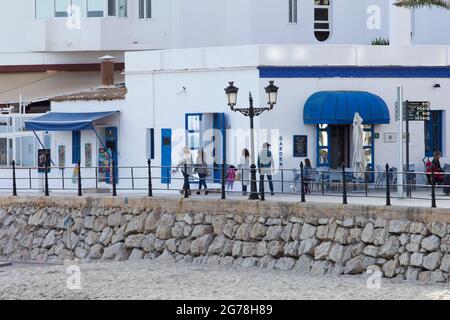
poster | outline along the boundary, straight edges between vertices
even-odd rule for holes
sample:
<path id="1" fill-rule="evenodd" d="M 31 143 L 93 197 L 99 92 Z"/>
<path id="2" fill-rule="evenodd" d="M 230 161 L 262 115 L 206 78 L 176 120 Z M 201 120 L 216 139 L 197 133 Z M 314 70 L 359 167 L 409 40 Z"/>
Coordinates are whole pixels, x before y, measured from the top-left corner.
<path id="1" fill-rule="evenodd" d="M 294 137 L 293 144 L 293 148 L 294 148 L 293 152 L 293 156 L 296 157 L 307 157 L 307 136 L 301 135 L 295 135 Z"/>
<path id="2" fill-rule="evenodd" d="M 90 143 L 86 143 L 85 146 L 84 151 L 85 149 L 85 167 L 89 168 L 92 167 L 92 144 Z"/>
<path id="3" fill-rule="evenodd" d="M 50 150 L 48 149 L 39 149 L 38 152 L 38 172 L 41 173 L 45 173 L 45 167 L 47 164 L 47 172 L 50 172 L 51 161 L 50 160 Z"/>
<path id="4" fill-rule="evenodd" d="M 103 182 L 110 183 L 111 171 L 110 165 L 111 167 L 110 159 L 111 159 L 109 155 L 111 151 L 108 149 L 103 148 L 99 148 L 98 163 L 98 180 L 99 182 Z"/>
<path id="5" fill-rule="evenodd" d="M 65 166 L 65 154 L 66 152 L 65 145 L 59 145 L 58 148 L 58 164 L 60 169 L 63 169 Z"/>

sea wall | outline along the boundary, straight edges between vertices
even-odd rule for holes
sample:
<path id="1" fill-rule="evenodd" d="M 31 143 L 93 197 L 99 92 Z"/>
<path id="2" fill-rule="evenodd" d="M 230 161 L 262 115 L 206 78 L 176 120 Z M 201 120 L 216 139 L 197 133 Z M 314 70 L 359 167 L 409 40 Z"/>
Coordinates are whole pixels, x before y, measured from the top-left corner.
<path id="1" fill-rule="evenodd" d="M 450 254 L 450 210 L 439 209 L 326 204 L 219 200 L 165 198 L 55 197 L 0 197 L 0 259 L 4 260 L 60 263 L 68 259 L 80 259 L 84 262 L 104 260 L 124 260 L 164 258 L 200 264 L 240 265 L 246 267 L 256 266 L 275 269 L 326 274 L 362 274 L 370 267 L 377 266 L 385 277 L 436 282 L 449 282 Z"/>

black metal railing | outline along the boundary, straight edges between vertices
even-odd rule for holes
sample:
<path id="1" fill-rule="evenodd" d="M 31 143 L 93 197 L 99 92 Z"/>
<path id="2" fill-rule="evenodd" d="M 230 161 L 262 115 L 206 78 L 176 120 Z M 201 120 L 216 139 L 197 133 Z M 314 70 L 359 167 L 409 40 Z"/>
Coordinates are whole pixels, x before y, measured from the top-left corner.
<path id="1" fill-rule="evenodd" d="M 259 197 L 263 202 L 266 198 L 266 186 L 268 182 L 273 195 L 287 195 L 298 196 L 301 202 L 306 202 L 309 195 L 319 196 L 342 197 L 342 204 L 347 204 L 350 197 L 385 198 L 385 205 L 390 207 L 392 198 L 405 198 L 404 194 L 395 196 L 394 192 L 401 188 L 405 190 L 408 199 L 430 200 L 432 209 L 437 207 L 438 201 L 450 200 L 450 197 L 438 196 L 437 189 L 442 189 L 447 196 L 450 192 L 450 173 L 433 170 L 428 172 L 400 171 L 386 164 L 383 170 L 354 171 L 343 164 L 338 169 L 321 168 L 313 169 L 301 163 L 298 169 L 277 169 L 271 174 L 258 175 Z M 79 197 L 91 190 L 103 190 L 115 196 L 124 191 L 145 191 L 149 197 L 153 196 L 155 191 L 171 191 L 178 190 L 186 199 L 191 196 L 196 184 L 201 182 L 195 171 L 196 166 L 185 164 L 181 166 L 154 166 L 149 159 L 146 166 L 116 166 L 114 162 L 108 167 L 81 167 L 80 163 L 73 167 L 56 167 L 52 166 L 36 167 L 20 167 L 13 161 L 11 167 L 0 167 L 0 190 L 9 190 L 14 197 L 27 190 L 37 190 L 48 196 L 53 192 L 61 190 L 68 192 L 76 191 Z M 207 190 L 212 193 L 219 193 L 221 199 L 226 199 L 228 194 L 248 194 L 251 182 L 250 167 L 234 169 L 223 163 L 207 170 L 214 173 L 206 175 L 204 180 L 211 187 Z M 235 170 L 238 174 L 241 187 L 235 190 L 228 171 Z M 71 170 L 73 175 L 67 175 Z M 399 183 L 401 177 L 404 183 Z"/>

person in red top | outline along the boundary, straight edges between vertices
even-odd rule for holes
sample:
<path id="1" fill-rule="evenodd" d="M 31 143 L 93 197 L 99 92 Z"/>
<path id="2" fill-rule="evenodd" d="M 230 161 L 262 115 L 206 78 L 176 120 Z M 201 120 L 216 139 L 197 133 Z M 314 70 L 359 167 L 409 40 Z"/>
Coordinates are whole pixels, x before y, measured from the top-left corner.
<path id="1" fill-rule="evenodd" d="M 227 191 L 232 191 L 233 189 L 234 182 L 236 178 L 237 168 L 232 165 L 228 167 L 226 178 L 227 187 Z"/>

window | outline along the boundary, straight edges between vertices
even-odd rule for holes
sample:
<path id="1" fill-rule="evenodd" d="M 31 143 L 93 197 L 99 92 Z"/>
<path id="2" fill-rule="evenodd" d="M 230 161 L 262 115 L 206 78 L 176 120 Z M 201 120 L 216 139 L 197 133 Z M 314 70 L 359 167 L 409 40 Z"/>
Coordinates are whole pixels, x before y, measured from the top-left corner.
<path id="1" fill-rule="evenodd" d="M 75 164 L 76 164 L 81 161 L 81 132 L 79 131 L 73 131 L 72 134 L 72 163 Z"/>
<path id="2" fill-rule="evenodd" d="M 151 129 L 147 129 L 146 136 L 147 155 L 147 159 L 153 159 L 155 158 L 154 149 L 154 130 L 152 127 Z"/>
<path id="3" fill-rule="evenodd" d="M 431 111 L 431 116 L 429 121 L 425 121 L 425 156 L 429 157 L 433 157 L 434 151 L 438 151 L 442 152 L 442 123 L 443 115 L 442 117 L 443 111 Z"/>
<path id="4" fill-rule="evenodd" d="M 297 5 L 297 0 L 289 0 L 289 23 L 294 23 L 295 25 L 298 21 L 297 16 L 298 16 Z"/>
<path id="5" fill-rule="evenodd" d="M 103 17 L 103 9 L 104 1 L 102 0 L 88 0 L 87 5 L 87 17 Z"/>
<path id="6" fill-rule="evenodd" d="M 8 139 L 6 138 L 0 138 L 0 166 L 7 166 L 8 153 L 7 149 L 7 145 Z"/>
<path id="7" fill-rule="evenodd" d="M 52 18 L 54 15 L 54 0 L 36 0 L 35 3 L 35 13 L 36 19 L 45 19 Z"/>
<path id="8" fill-rule="evenodd" d="M 55 9 L 54 13 L 55 17 L 68 17 L 68 9 L 71 4 L 71 1 L 69 0 L 55 0 Z"/>
<path id="9" fill-rule="evenodd" d="M 325 167 L 329 166 L 330 160 L 329 152 L 330 148 L 329 139 L 330 134 L 330 130 L 329 125 L 325 124 L 323 124 L 318 126 L 318 150 L 317 157 L 318 155 L 318 160 L 317 162 L 319 167 L 321 166 Z"/>
<path id="10" fill-rule="evenodd" d="M 127 0 L 108 0 L 108 16 L 127 17 Z"/>
<path id="11" fill-rule="evenodd" d="M 201 144 L 201 128 L 202 114 L 186 114 L 186 125 L 187 137 L 187 141 L 186 145 L 194 152 L 192 153 L 194 158 L 196 157 L 196 151 L 200 148 Z"/>
<path id="12" fill-rule="evenodd" d="M 152 17 L 152 1 L 150 0 L 139 0 L 139 19 L 151 19 Z"/>
<path id="13" fill-rule="evenodd" d="M 329 39 L 331 30 L 330 6 L 330 0 L 314 0 L 315 4 L 314 9 L 314 33 L 317 40 L 321 42 L 325 41 Z"/>

